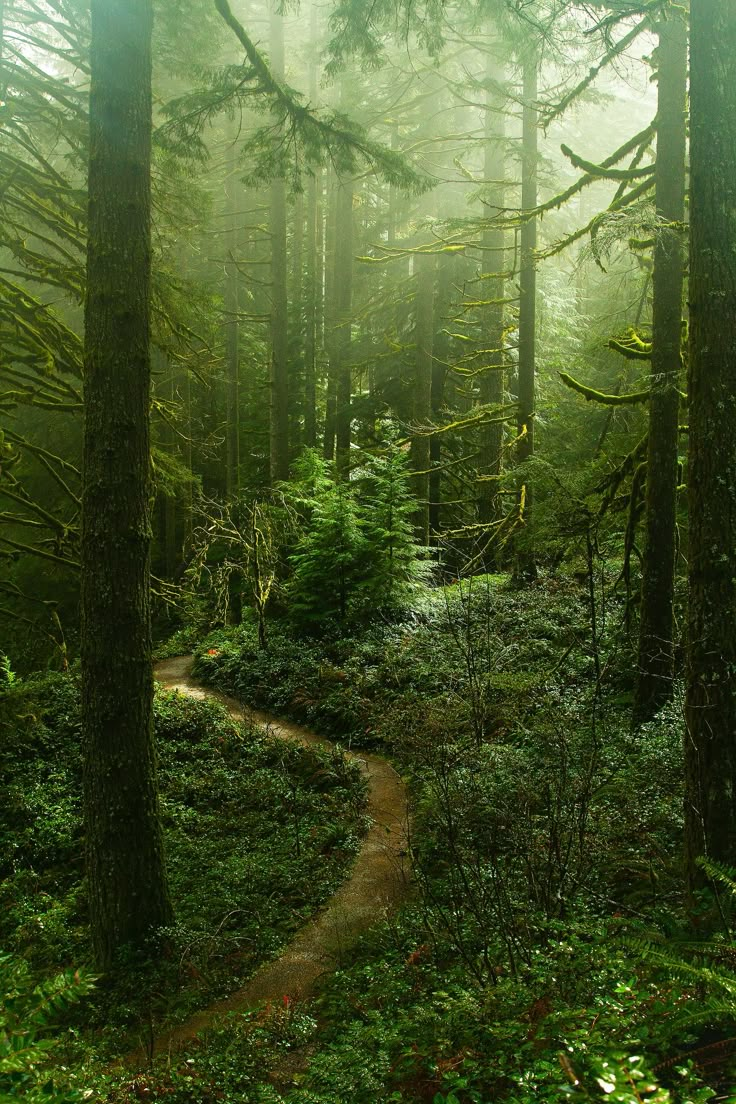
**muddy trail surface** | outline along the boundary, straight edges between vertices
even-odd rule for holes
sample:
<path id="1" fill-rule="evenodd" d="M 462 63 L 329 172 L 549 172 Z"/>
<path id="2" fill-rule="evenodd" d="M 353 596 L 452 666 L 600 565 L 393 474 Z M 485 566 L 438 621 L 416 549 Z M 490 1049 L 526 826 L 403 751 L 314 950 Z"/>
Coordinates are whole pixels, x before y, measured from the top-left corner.
<path id="1" fill-rule="evenodd" d="M 229 1012 L 240 1012 L 289 997 L 293 1001 L 302 1001 L 312 994 L 317 979 L 339 967 L 344 953 L 368 927 L 397 907 L 408 891 L 408 815 L 406 790 L 399 775 L 385 759 L 375 755 L 346 752 L 361 768 L 369 783 L 367 812 L 372 821 L 348 878 L 317 914 L 295 936 L 279 957 L 263 965 L 245 986 L 156 1038 L 154 1046 L 155 1053 L 174 1051 L 207 1029 L 213 1022 Z M 155 666 L 155 678 L 165 687 L 199 699 L 209 698 L 222 702 L 235 719 L 249 721 L 267 728 L 274 736 L 308 746 L 332 744 L 302 727 L 250 709 L 221 692 L 200 685 L 192 676 L 193 657 L 186 656 L 163 660 Z"/>

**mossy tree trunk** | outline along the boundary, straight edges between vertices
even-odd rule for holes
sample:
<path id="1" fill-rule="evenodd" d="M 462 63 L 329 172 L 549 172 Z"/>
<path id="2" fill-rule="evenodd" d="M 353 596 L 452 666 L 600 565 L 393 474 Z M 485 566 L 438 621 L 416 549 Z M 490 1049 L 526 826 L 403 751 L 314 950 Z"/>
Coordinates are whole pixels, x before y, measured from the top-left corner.
<path id="1" fill-rule="evenodd" d="M 415 257 L 416 283 L 415 314 L 415 372 L 413 396 L 413 419 L 415 431 L 411 441 L 410 454 L 411 467 L 414 473 L 413 482 L 417 503 L 414 521 L 417 539 L 423 545 L 428 546 L 429 540 L 430 438 L 428 431 L 431 423 L 434 322 L 434 303 L 436 259 L 432 253 L 417 253 Z"/>
<path id="2" fill-rule="evenodd" d="M 736 557 L 736 271 L 736 7 L 731 0 L 691 0 L 690 137 L 690 317 L 688 501 L 689 505 L 689 572 L 688 659 L 686 705 L 686 854 L 689 885 L 693 889 L 702 878 L 694 862 L 701 855 L 736 865 Z"/>
<path id="3" fill-rule="evenodd" d="M 272 348 L 270 382 L 270 477 L 272 482 L 287 480 L 289 473 L 289 397 L 287 247 L 287 214 L 286 181 L 278 176 L 271 181 L 270 194 L 271 279 L 271 342 Z M 284 80 L 284 41 L 283 18 L 276 0 L 271 0 L 270 29 L 270 58 L 272 70 L 277 80 Z"/>
<path id="4" fill-rule="evenodd" d="M 305 399 L 304 376 L 304 267 L 305 207 L 303 193 L 296 193 L 293 198 L 293 209 L 291 247 L 287 254 L 291 277 L 291 290 L 289 298 L 289 337 L 290 417 L 290 448 L 293 455 L 297 454 L 304 442 L 304 415 Z"/>
<path id="5" fill-rule="evenodd" d="M 322 177 L 312 176 L 308 180 L 306 202 L 307 210 L 306 215 L 304 321 L 304 444 L 311 449 L 316 445 L 317 377 L 317 340 L 318 328 L 317 319 L 318 305 L 317 282 L 322 276 L 318 253 L 319 192 L 317 183 Z"/>
<path id="6" fill-rule="evenodd" d="M 149 325 L 151 249 L 150 210 L 152 0 L 91 0 L 89 223 L 85 317 L 85 415 L 83 468 L 81 638 L 85 824 L 90 919 L 97 968 L 109 970 L 123 945 L 141 949 L 152 932 L 170 921 L 172 914 L 165 874 L 152 726 L 152 677 L 149 593 L 150 546 L 151 542 L 149 416 L 151 378 Z"/>
<path id="7" fill-rule="evenodd" d="M 437 287 L 433 326 L 434 332 L 432 356 L 431 393 L 431 419 L 433 424 L 439 425 L 444 405 L 450 349 L 450 341 L 447 330 L 447 319 L 451 311 L 453 294 L 454 254 L 441 254 L 437 264 Z M 442 473 L 443 443 L 441 434 L 433 434 L 429 441 L 429 460 L 430 470 L 428 487 L 429 499 L 429 527 L 430 541 L 440 536 L 442 526 L 442 504 L 443 486 Z"/>
<path id="8" fill-rule="evenodd" d="M 351 179 L 340 180 L 337 191 L 334 283 L 335 309 L 335 330 L 332 341 L 332 353 L 331 374 L 335 382 L 335 430 L 337 471 L 343 479 L 349 476 L 351 439 L 351 398 L 352 386 L 351 353 L 353 259 L 353 197 L 354 187 Z"/>
<path id="9" fill-rule="evenodd" d="M 225 442 L 226 446 L 226 492 L 229 498 L 237 497 L 240 490 L 240 383 L 239 322 L 240 300 L 239 241 L 238 226 L 241 215 L 239 211 L 242 189 L 237 181 L 234 166 L 233 173 L 227 181 L 227 216 L 229 224 L 226 236 L 225 288 L 224 301 L 225 312 L 226 408 Z"/>
<path id="10" fill-rule="evenodd" d="M 304 444 L 309 448 L 315 447 L 317 442 L 317 356 L 319 325 L 318 320 L 319 305 L 321 297 L 318 293 L 318 281 L 321 287 L 323 277 L 321 259 L 320 238 L 322 170 L 317 168 L 308 178 L 306 193 L 304 323 Z M 312 3 L 310 11 L 310 51 L 308 85 L 308 99 L 313 107 L 317 105 L 318 81 L 318 63 L 317 58 L 319 30 L 317 5 Z"/>
<path id="11" fill-rule="evenodd" d="M 659 26 L 657 159 L 655 175 L 657 216 L 664 223 L 657 232 L 654 254 L 653 287 L 653 336 L 645 517 L 646 537 L 641 596 L 637 686 L 633 714 L 635 724 L 648 720 L 672 697 L 674 670 L 674 604 L 680 389 L 683 274 L 684 267 L 682 232 L 685 215 L 686 112 L 687 76 L 687 30 L 683 16 L 672 12 Z"/>
<path id="12" fill-rule="evenodd" d="M 534 423 L 536 393 L 536 265 L 537 219 L 531 216 L 523 222 L 520 235 L 518 388 L 518 406 L 517 425 L 519 437 L 517 456 L 519 462 L 524 463 L 533 457 L 535 440 Z M 537 204 L 538 128 L 538 57 L 535 49 L 531 47 L 523 62 L 523 124 L 521 165 L 522 175 L 521 214 L 534 210 Z M 531 530 L 533 511 L 533 496 L 531 482 L 526 473 L 520 493 L 520 514 L 524 526 L 516 551 L 515 578 L 520 583 L 532 581 L 537 573 Z"/>
<path id="13" fill-rule="evenodd" d="M 502 226 L 496 225 L 485 230 L 482 239 L 482 253 L 480 298 L 484 300 L 482 337 L 487 353 L 486 362 L 480 378 L 479 397 L 482 405 L 497 406 L 503 403 L 504 391 L 504 275 L 504 256 L 505 236 Z M 489 52 L 486 73 L 488 84 L 486 96 L 484 166 L 486 193 L 484 216 L 489 219 L 502 217 L 505 205 L 505 127 L 503 87 L 505 76 L 503 65 Z M 499 480 L 502 468 L 503 424 L 496 422 L 482 427 L 480 434 L 479 474 L 481 478 L 477 498 L 479 522 L 490 526 L 500 518 Z M 484 556 L 486 569 L 491 570 L 496 558 L 490 547 Z"/>
<path id="14" fill-rule="evenodd" d="M 167 579 L 175 579 L 180 565 L 180 552 L 178 540 L 178 493 L 172 489 L 165 497 L 164 528 L 165 558 L 165 570 Z M 168 385 L 169 419 L 173 418 L 177 403 L 176 382 L 173 367 L 167 364 L 163 357 L 163 367 L 168 370 L 169 378 Z M 176 457 L 178 453 L 175 430 L 170 420 L 165 424 L 165 447 L 170 455 Z"/>
<path id="15" fill-rule="evenodd" d="M 337 386 L 335 367 L 334 343 L 337 321 L 335 274 L 337 223 L 338 189 L 336 175 L 332 172 L 328 175 L 326 204 L 327 208 L 325 254 L 324 342 L 327 357 L 327 371 L 325 417 L 323 445 L 323 455 L 326 460 L 334 460 L 335 448 Z"/>

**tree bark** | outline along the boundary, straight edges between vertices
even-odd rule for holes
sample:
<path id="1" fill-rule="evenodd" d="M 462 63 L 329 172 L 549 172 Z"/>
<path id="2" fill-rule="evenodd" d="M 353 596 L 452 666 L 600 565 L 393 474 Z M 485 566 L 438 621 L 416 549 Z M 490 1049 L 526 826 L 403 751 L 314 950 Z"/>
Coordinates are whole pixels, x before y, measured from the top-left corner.
<path id="1" fill-rule="evenodd" d="M 689 508 L 689 572 L 688 659 L 686 705 L 686 867 L 691 890 L 703 879 L 694 862 L 700 856 L 736 865 L 736 583 L 736 250 L 736 9 L 731 0 L 691 0 L 690 137 L 690 310 L 688 498 Z"/>
<path id="2" fill-rule="evenodd" d="M 317 281 L 320 268 L 318 261 L 318 223 L 319 213 L 317 176 L 311 176 L 308 181 L 306 202 L 307 208 L 305 254 L 305 293 L 304 297 L 305 317 L 304 346 L 304 444 L 311 449 L 316 445 L 316 402 L 317 332 Z"/>
<path id="3" fill-rule="evenodd" d="M 433 324 L 436 259 L 434 255 L 418 253 L 415 257 L 416 274 L 415 327 L 415 370 L 413 412 L 413 419 L 416 431 L 411 441 L 410 452 L 411 467 L 414 472 L 413 481 L 417 504 L 414 521 L 417 539 L 424 546 L 429 545 L 429 498 L 430 438 L 427 432 L 431 421 L 431 404 L 433 357 Z"/>
<path id="4" fill-rule="evenodd" d="M 287 246 L 286 182 L 282 176 L 272 179 L 270 191 L 271 275 L 271 330 L 272 352 L 270 383 L 271 394 L 270 409 L 270 477 L 272 482 L 287 480 L 289 473 L 289 408 Z M 277 7 L 276 0 L 272 0 L 270 21 L 271 65 L 276 80 L 284 80 L 284 49 L 283 18 Z"/>
<path id="5" fill-rule="evenodd" d="M 151 540 L 149 418 L 150 392 L 150 205 L 152 0 L 92 0 L 87 294 L 85 309 L 85 401 L 81 619 L 82 715 L 84 750 L 84 798 L 89 904 L 93 944 L 98 969 L 109 970 L 124 944 L 140 950 L 153 931 L 170 921 L 172 914 L 165 874 L 152 727 L 152 680 L 149 592 L 150 544 Z"/>
<path id="6" fill-rule="evenodd" d="M 327 460 L 333 460 L 335 451 L 337 382 L 334 370 L 334 343 L 337 321 L 335 275 L 337 224 L 338 188 L 335 176 L 332 172 L 328 178 L 327 195 L 327 207 L 325 255 L 324 341 L 327 360 L 327 377 L 323 456 Z"/>
<path id="7" fill-rule="evenodd" d="M 434 425 L 439 424 L 444 403 L 450 350 L 450 343 L 446 328 L 446 320 L 451 311 L 453 292 L 453 278 L 455 257 L 451 254 L 440 256 L 437 268 L 436 316 L 433 321 L 434 332 L 431 383 L 431 420 Z M 442 526 L 442 497 L 443 491 L 442 468 L 443 443 L 441 434 L 434 434 L 429 440 L 429 460 L 430 470 L 428 487 L 429 501 L 429 527 L 430 541 L 440 536 Z"/>
<path id="8" fill-rule="evenodd" d="M 320 201 L 322 185 L 322 168 L 315 168 L 314 173 L 308 177 L 306 197 L 305 280 L 304 303 L 304 444 L 310 449 L 317 445 L 317 384 L 318 306 L 321 298 L 318 294 L 318 281 L 321 289 L 322 273 L 320 235 Z M 317 107 L 318 83 L 318 7 L 313 1 L 310 11 L 310 50 L 308 84 L 308 98 L 312 107 Z"/>
<path id="9" fill-rule="evenodd" d="M 658 230 L 655 242 L 653 280 L 653 335 L 645 516 L 646 541 L 641 592 L 638 673 L 633 715 L 635 725 L 650 719 L 672 697 L 674 670 L 674 603 L 679 426 L 679 391 L 681 367 L 683 264 L 682 232 L 685 214 L 687 54 L 687 29 L 684 19 L 674 11 L 659 25 L 658 72 L 658 120 L 656 168 L 655 172 L 657 216 L 666 224 Z"/>
<path id="10" fill-rule="evenodd" d="M 177 539 L 178 523 L 178 502 L 176 493 L 165 494 L 164 520 L 165 540 L 165 570 L 167 579 L 175 579 L 179 567 L 180 555 Z M 162 356 L 162 366 L 168 369 L 169 375 L 169 417 L 173 417 L 173 412 L 176 406 L 176 383 L 173 369 Z M 173 428 L 168 422 L 165 427 L 165 442 L 167 450 L 174 458 L 177 454 L 176 436 Z"/>
<path id="11" fill-rule="evenodd" d="M 240 394 L 239 319 L 240 300 L 239 291 L 240 274 L 238 266 L 239 239 L 238 230 L 238 200 L 241 190 L 232 176 L 227 183 L 228 217 L 230 224 L 226 237 L 225 294 L 224 298 L 225 314 L 226 390 L 226 493 L 229 498 L 237 497 L 240 488 Z"/>
<path id="12" fill-rule="evenodd" d="M 480 298 L 484 300 L 482 337 L 487 353 L 486 364 L 480 377 L 479 398 L 483 405 L 494 407 L 502 404 L 504 395 L 504 256 L 505 236 L 502 226 L 489 226 L 483 233 L 481 273 L 483 277 Z M 505 205 L 505 136 L 504 99 L 501 89 L 505 80 L 504 66 L 489 52 L 486 74 L 489 83 L 486 94 L 484 169 L 487 192 L 485 215 L 486 219 L 501 218 Z M 503 424 L 497 423 L 483 426 L 480 432 L 478 522 L 491 526 L 500 516 L 499 481 L 502 469 Z M 490 547 L 484 555 L 485 567 L 490 571 L 498 558 Z"/>
<path id="13" fill-rule="evenodd" d="M 332 345 L 334 360 L 333 376 L 336 386 L 335 426 L 337 471 L 343 479 L 349 476 L 351 439 L 351 393 L 352 383 L 351 358 L 353 248 L 353 180 L 342 180 L 338 186 L 334 284 L 336 324 Z"/>
<path id="14" fill-rule="evenodd" d="M 519 437 L 517 456 L 521 464 L 534 456 L 534 440 L 536 336 L 536 270 L 535 253 L 537 238 L 537 218 L 527 218 L 522 225 L 520 236 L 520 273 L 518 379 L 518 410 L 517 425 Z M 522 194 L 521 201 L 522 214 L 534 210 L 537 205 L 538 119 L 537 99 L 538 61 L 536 50 L 532 47 L 524 60 L 523 72 Z M 533 581 L 537 573 L 531 530 L 533 511 L 533 496 L 530 479 L 525 474 L 520 496 L 520 513 L 525 527 L 516 554 L 515 577 L 519 583 Z"/>
<path id="15" fill-rule="evenodd" d="M 291 248 L 287 254 L 291 271 L 291 291 L 289 301 L 289 373 L 292 386 L 290 390 L 298 394 L 298 404 L 299 410 L 295 409 L 294 398 L 291 398 L 290 425 L 290 447 L 293 454 L 298 452 L 304 441 L 303 425 L 305 400 L 304 375 L 303 371 L 304 359 L 304 239 L 305 235 L 304 214 L 304 197 L 302 193 L 296 193 L 293 198 L 293 208 Z"/>

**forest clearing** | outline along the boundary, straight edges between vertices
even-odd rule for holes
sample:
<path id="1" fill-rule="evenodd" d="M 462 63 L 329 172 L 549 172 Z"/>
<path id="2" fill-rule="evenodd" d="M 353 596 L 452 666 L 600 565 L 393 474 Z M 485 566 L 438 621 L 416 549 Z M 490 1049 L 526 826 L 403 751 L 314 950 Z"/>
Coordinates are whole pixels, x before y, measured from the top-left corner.
<path id="1" fill-rule="evenodd" d="M 0 1104 L 188 1104 L 736 1104 L 736 2 L 718 0 L 0 0 Z"/>

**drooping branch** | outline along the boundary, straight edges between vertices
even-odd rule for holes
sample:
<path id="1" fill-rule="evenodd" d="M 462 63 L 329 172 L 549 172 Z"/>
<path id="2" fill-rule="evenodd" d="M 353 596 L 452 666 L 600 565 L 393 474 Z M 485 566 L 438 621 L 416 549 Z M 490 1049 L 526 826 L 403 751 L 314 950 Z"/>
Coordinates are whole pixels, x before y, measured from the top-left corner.
<path id="1" fill-rule="evenodd" d="M 288 120 L 293 139 L 300 136 L 306 149 L 314 154 L 318 150 L 324 150 L 345 169 L 349 169 L 356 156 L 374 167 L 388 182 L 403 187 L 420 190 L 427 186 L 427 181 L 412 169 L 401 154 L 369 139 L 361 128 L 345 119 L 337 116 L 325 118 L 318 115 L 311 105 L 301 103 L 297 94 L 276 78 L 262 55 L 232 11 L 228 0 L 214 0 L 216 10 L 235 35 L 243 48 L 260 90 L 270 98 L 273 109 L 284 121 Z"/>
<path id="2" fill-rule="evenodd" d="M 598 64 L 592 67 L 583 79 L 557 103 L 540 112 L 540 120 L 542 127 L 546 130 L 550 123 L 564 114 L 565 110 L 591 86 L 602 70 L 623 53 L 650 25 L 650 18 L 647 16 L 638 23 L 611 48 Z"/>

